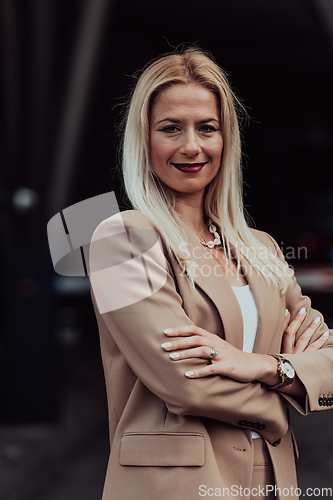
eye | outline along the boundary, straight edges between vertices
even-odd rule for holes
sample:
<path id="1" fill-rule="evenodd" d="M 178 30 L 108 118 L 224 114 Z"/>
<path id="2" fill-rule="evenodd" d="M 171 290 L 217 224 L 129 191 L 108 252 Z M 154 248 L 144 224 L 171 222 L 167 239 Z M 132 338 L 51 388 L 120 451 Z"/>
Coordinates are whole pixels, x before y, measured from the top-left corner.
<path id="1" fill-rule="evenodd" d="M 214 126 L 206 124 L 202 125 L 201 125 L 199 130 L 202 132 L 207 133 L 211 133 L 217 131 L 217 130 Z"/>
<path id="2" fill-rule="evenodd" d="M 178 131 L 178 128 L 174 125 L 168 125 L 166 126 L 162 129 L 160 130 L 163 132 L 169 133 L 171 133 L 169 134 L 174 133 Z"/>

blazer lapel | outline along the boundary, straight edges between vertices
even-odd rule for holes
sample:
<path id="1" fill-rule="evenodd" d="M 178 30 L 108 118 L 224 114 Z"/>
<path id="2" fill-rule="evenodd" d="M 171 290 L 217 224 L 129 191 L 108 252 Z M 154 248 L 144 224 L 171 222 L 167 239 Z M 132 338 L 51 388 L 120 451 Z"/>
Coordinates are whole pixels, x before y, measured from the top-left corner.
<path id="1" fill-rule="evenodd" d="M 194 281 L 211 300 L 215 305 L 218 311 L 224 328 L 225 340 L 239 349 L 243 349 L 243 331 L 244 327 L 241 310 L 237 299 L 228 281 L 221 268 L 209 252 L 198 240 L 190 228 L 180 219 L 179 224 L 185 232 L 187 237 L 187 249 L 192 256 L 198 267 L 195 271 Z M 272 339 L 270 333 L 274 331 L 278 315 L 279 292 L 272 286 L 268 287 L 259 272 L 253 268 L 245 256 L 239 253 L 241 268 L 254 296 L 258 311 L 258 327 L 253 352 L 262 353 L 267 353 Z M 236 248 L 232 246 L 231 251 L 236 258 L 238 253 Z"/>
<path id="2" fill-rule="evenodd" d="M 187 238 L 187 250 L 189 251 L 198 267 L 195 271 L 195 276 L 194 281 L 211 300 L 215 305 L 219 313 L 223 326 L 225 336 L 225 340 L 241 350 L 243 346 L 243 319 L 238 301 L 226 277 L 222 272 L 222 269 L 209 252 L 197 239 L 189 227 L 182 221 L 178 223 L 185 231 Z"/>

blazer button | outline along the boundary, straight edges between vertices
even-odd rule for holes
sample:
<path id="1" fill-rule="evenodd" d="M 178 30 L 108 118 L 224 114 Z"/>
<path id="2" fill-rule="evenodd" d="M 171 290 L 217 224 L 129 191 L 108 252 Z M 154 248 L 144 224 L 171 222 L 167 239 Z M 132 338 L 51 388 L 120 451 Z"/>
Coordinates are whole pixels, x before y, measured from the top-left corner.
<path id="1" fill-rule="evenodd" d="M 327 398 L 325 397 L 323 397 L 323 406 L 327 406 Z"/>
<path id="2" fill-rule="evenodd" d="M 243 426 L 247 426 L 247 421 L 245 420 L 240 420 L 238 423 L 238 425 Z"/>
<path id="3" fill-rule="evenodd" d="M 274 447 L 279 445 L 281 443 L 281 439 L 279 439 L 273 443 L 272 442 L 272 446 L 274 446 Z"/>
<path id="4" fill-rule="evenodd" d="M 248 427 L 254 427 L 255 429 L 255 423 L 252 421 L 248 421 L 246 425 Z"/>
<path id="5" fill-rule="evenodd" d="M 318 402 L 319 406 L 323 406 L 323 398 L 321 397 L 319 397 Z"/>
<path id="6" fill-rule="evenodd" d="M 257 430 L 263 430 L 267 427 L 266 426 L 265 424 L 259 424 L 257 428 L 259 429 Z"/>

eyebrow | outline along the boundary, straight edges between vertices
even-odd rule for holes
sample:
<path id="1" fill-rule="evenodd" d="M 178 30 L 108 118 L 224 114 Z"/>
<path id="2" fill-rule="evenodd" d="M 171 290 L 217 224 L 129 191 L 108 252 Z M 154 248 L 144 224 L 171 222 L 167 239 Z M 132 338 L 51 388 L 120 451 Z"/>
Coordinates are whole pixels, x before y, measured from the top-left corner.
<path id="1" fill-rule="evenodd" d="M 164 118 L 166 119 L 160 120 L 157 124 L 157 125 L 165 121 L 168 121 L 174 123 L 180 123 L 181 121 L 181 120 L 169 118 Z M 199 123 L 202 124 L 207 123 L 213 121 L 220 123 L 220 121 L 214 118 L 210 118 L 208 119 L 200 120 Z"/>

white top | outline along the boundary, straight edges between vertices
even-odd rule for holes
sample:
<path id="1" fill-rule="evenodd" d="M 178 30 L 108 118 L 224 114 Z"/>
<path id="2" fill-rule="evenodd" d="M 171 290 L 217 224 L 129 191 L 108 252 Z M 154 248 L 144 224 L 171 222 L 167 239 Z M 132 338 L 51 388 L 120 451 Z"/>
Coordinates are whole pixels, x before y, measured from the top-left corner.
<path id="1" fill-rule="evenodd" d="M 239 303 L 242 314 L 244 327 L 243 334 L 243 351 L 250 353 L 252 353 L 255 341 L 257 331 L 258 323 L 258 313 L 255 301 L 251 290 L 249 285 L 237 287 L 233 286 L 232 285 L 232 289 Z M 260 434 L 251 430 L 252 438 L 261 438 Z"/>
<path id="2" fill-rule="evenodd" d="M 231 286 L 234 292 L 239 303 L 242 314 L 244 327 L 243 336 L 243 351 L 250 353 L 252 353 L 256 336 L 258 324 L 258 313 L 255 301 L 251 290 L 249 285 L 237 287 Z"/>

